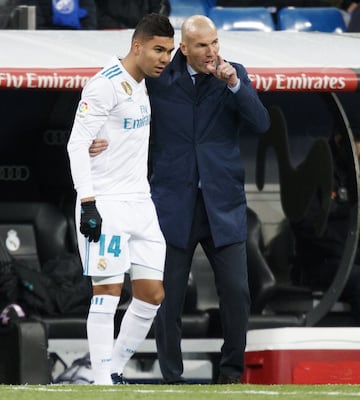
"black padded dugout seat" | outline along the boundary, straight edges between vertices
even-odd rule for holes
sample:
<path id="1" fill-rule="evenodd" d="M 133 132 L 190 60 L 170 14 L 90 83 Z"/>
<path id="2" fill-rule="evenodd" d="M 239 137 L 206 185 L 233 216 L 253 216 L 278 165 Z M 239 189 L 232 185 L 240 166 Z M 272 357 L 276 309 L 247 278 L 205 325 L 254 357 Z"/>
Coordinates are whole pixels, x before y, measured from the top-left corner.
<path id="1" fill-rule="evenodd" d="M 274 294 L 266 306 L 268 310 L 277 315 L 290 314 L 303 315 L 306 320 L 311 313 L 314 314 L 314 307 L 320 304 L 324 299 L 326 292 L 330 289 L 311 287 L 304 282 L 298 282 L 292 275 L 293 264 L 296 257 L 295 248 L 295 238 L 288 220 L 284 219 L 280 225 L 278 232 L 269 243 L 266 250 L 266 258 L 271 269 L 276 279 L 276 289 Z M 312 326 L 358 326 L 359 323 L 349 303 L 341 297 L 330 305 L 328 311 L 322 317 L 316 318 L 313 317 L 314 323 L 308 320 L 306 324 Z"/>
<path id="2" fill-rule="evenodd" d="M 314 298 L 314 294 L 309 287 L 297 285 L 293 284 L 291 277 L 291 272 L 294 255 L 294 239 L 290 225 L 285 218 L 279 225 L 278 231 L 268 244 L 266 250 L 266 259 L 270 268 L 274 275 L 277 283 L 275 292 L 268 304 L 268 309 L 275 313 L 288 313 L 303 314 L 310 310 L 313 306 Z"/>
<path id="3" fill-rule="evenodd" d="M 251 301 L 251 314 L 261 314 L 268 302 L 274 294 L 276 285 L 276 280 L 264 256 L 265 248 L 262 230 L 261 222 L 257 214 L 249 208 L 247 210 L 247 222 L 248 230 L 247 247 L 248 269 L 248 276 Z"/>
<path id="4" fill-rule="evenodd" d="M 271 266 L 267 257 L 268 249 L 264 244 L 261 221 L 256 213 L 248 207 L 247 217 L 248 231 L 247 247 L 249 288 L 251 297 L 251 311 L 249 321 L 249 329 L 259 329 L 283 327 L 287 326 L 289 327 L 304 326 L 303 309 L 300 311 L 299 307 L 281 312 L 275 311 L 269 307 L 278 296 L 281 283 L 280 275 L 275 273 Z M 284 258 L 284 253 L 288 255 L 288 250 L 291 246 L 291 240 L 285 241 L 286 236 L 280 235 L 284 239 L 280 247 L 276 247 L 276 256 Z M 304 289 L 299 291 L 301 295 L 300 299 L 295 297 L 295 303 L 309 298 L 310 292 Z M 285 304 L 291 300 L 283 297 L 282 300 Z M 294 289 L 294 295 L 299 293 Z"/>
<path id="5" fill-rule="evenodd" d="M 49 203 L 39 202 L 0 202 L 0 238 L 9 256 L 30 269 L 34 270 L 34 274 L 41 272 L 45 263 L 58 262 L 67 262 L 67 257 L 75 257 L 71 260 L 77 260 L 77 253 L 72 253 L 73 248 L 68 221 L 59 208 Z M 76 311 L 73 316 L 71 313 L 64 315 L 57 312 L 56 315 L 39 315 L 46 326 L 49 338 L 85 337 L 84 321 L 85 313 L 79 315 Z M 80 268 L 79 275 L 80 280 L 82 275 Z"/>
<path id="6" fill-rule="evenodd" d="M 69 238 L 68 225 L 66 219 L 56 207 L 48 203 L 32 202 L 0 202 L 0 236 L 5 244 L 8 251 L 13 258 L 24 261 L 29 267 L 37 270 L 41 270 L 41 266 L 48 260 L 63 256 L 69 249 Z"/>
<path id="7" fill-rule="evenodd" d="M 268 295 L 260 302 L 260 308 L 253 304 L 251 315 L 249 319 L 249 329 L 258 329 L 282 327 L 313 326 L 352 326 L 356 323 L 347 303 L 338 301 L 330 307 L 328 313 L 321 317 L 317 317 L 315 309 L 324 299 L 325 292 L 313 289 L 305 285 L 294 284 L 291 277 L 292 266 L 295 255 L 293 234 L 288 220 L 284 219 L 279 225 L 277 233 L 264 248 L 260 240 L 257 257 L 253 258 L 251 254 L 251 246 L 256 246 L 256 235 L 252 239 L 254 225 L 249 218 L 248 264 L 249 268 L 249 280 L 250 290 L 254 290 L 254 281 L 258 282 L 257 274 L 261 275 L 266 288 L 266 276 L 270 273 L 272 277 L 270 290 L 264 292 Z M 250 241 L 254 242 L 249 247 Z M 259 292 L 258 288 L 255 293 Z"/>

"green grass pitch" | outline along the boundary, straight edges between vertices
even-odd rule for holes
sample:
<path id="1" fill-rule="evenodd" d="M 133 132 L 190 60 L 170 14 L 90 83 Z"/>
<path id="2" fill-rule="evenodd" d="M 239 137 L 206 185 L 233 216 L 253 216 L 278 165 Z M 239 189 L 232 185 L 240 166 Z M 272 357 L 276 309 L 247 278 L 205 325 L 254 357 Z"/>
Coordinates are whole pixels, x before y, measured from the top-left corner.
<path id="1" fill-rule="evenodd" d="M 239 385 L 180 385 L 176 386 L 143 384 L 144 385 L 135 385 L 106 386 L 82 385 L 0 385 L 0 400 L 7 400 L 122 400 L 199 400 L 305 400 L 309 399 L 320 400 L 344 400 L 360 398 L 360 385 L 251 385 L 247 384 Z"/>

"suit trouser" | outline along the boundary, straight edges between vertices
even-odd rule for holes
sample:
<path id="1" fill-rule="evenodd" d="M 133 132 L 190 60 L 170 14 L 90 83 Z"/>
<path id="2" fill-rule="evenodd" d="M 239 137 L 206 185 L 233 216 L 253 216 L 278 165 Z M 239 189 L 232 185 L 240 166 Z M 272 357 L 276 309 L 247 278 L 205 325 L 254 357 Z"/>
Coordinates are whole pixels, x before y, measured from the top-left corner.
<path id="1" fill-rule="evenodd" d="M 211 235 L 210 228 L 201 192 L 199 189 L 189 246 L 185 249 L 181 249 L 168 244 L 167 248 L 164 277 L 165 298 L 159 310 L 155 322 L 156 340 L 160 366 L 163 377 L 166 382 L 175 382 L 180 380 L 183 372 L 183 363 L 181 351 L 181 317 L 193 255 L 197 244 L 201 244 L 213 270 L 215 279 L 215 284 L 219 298 L 219 305 L 224 341 L 221 351 L 219 370 L 220 374 L 237 377 L 242 374 L 244 367 L 244 355 L 250 303 L 247 274 L 246 245 L 244 241 L 226 246 L 215 248 Z"/>

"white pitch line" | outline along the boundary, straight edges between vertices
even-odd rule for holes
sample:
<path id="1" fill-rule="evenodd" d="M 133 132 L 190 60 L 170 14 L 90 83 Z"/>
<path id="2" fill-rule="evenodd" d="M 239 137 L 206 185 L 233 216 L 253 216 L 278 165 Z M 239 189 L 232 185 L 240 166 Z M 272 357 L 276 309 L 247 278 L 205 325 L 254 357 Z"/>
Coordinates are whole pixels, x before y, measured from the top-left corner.
<path id="1" fill-rule="evenodd" d="M 353 392 L 353 393 L 337 391 L 299 391 L 283 392 L 271 390 L 237 390 L 231 389 L 229 390 L 203 390 L 200 392 L 204 393 L 224 395 L 240 394 L 275 396 L 287 396 L 310 395 L 334 396 L 360 397 L 360 392 Z M 32 390 L 46 392 L 72 392 L 83 391 L 84 385 L 79 385 L 79 391 L 75 384 L 70 388 L 61 387 L 56 385 L 35 387 L 33 386 L 24 385 L 22 386 L 10 386 L 8 390 Z M 122 385 L 121 391 L 141 393 L 185 393 L 190 395 L 199 393 L 199 390 L 195 390 L 169 389 L 160 390 L 152 389 L 132 389 Z M 98 392 L 115 392 L 119 391 L 119 387 L 99 387 Z M 94 389 L 95 385 L 88 385 Z"/>

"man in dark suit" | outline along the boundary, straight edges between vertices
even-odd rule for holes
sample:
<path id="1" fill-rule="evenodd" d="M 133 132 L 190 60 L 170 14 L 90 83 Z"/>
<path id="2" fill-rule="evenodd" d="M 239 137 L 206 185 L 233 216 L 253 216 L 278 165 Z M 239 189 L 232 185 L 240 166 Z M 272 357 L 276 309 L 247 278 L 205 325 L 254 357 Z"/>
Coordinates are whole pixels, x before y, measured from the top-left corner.
<path id="1" fill-rule="evenodd" d="M 181 316 L 193 254 L 197 244 L 201 244 L 213 269 L 219 300 L 224 342 L 221 350 L 218 383 L 240 383 L 244 365 L 244 355 L 250 301 L 249 296 L 245 242 L 247 233 L 246 214 L 246 200 L 244 188 L 244 172 L 240 151 L 240 137 L 244 132 L 263 133 L 268 130 L 270 124 L 268 112 L 260 101 L 242 65 L 224 61 L 219 54 L 219 44 L 216 27 L 210 19 L 201 15 L 190 17 L 183 23 L 180 47 L 169 65 L 157 80 L 146 79 L 152 109 L 151 158 L 151 188 L 161 227 L 167 243 L 166 262 L 164 276 L 165 299 L 158 312 L 155 325 L 159 362 L 165 383 L 182 383 L 183 363 L 180 345 L 181 339 Z M 201 82 L 195 85 L 195 74 L 200 74 Z M 89 151 L 96 153 L 96 146 Z"/>
<path id="2" fill-rule="evenodd" d="M 246 201 L 244 189 L 244 173 L 240 152 L 240 136 L 246 129 L 261 134 L 269 128 L 269 116 L 254 90 L 243 66 L 224 61 L 219 54 L 219 43 L 216 28 L 212 21 L 203 16 L 193 16 L 186 20 L 182 27 L 181 44 L 171 63 L 157 81 L 149 79 L 147 83 L 152 108 L 151 187 L 162 230 L 167 242 L 167 252 L 164 281 L 165 299 L 160 308 L 155 323 L 159 362 L 165 382 L 173 383 L 181 382 L 183 369 L 180 347 L 181 331 L 180 319 L 193 255 L 197 244 L 201 244 L 212 266 L 220 302 L 220 312 L 225 342 L 221 350 L 219 383 L 239 383 L 243 369 L 243 355 L 245 346 L 249 304 L 245 243 L 246 237 Z M 197 86 L 191 77 L 195 74 L 203 74 L 203 80 Z"/>

